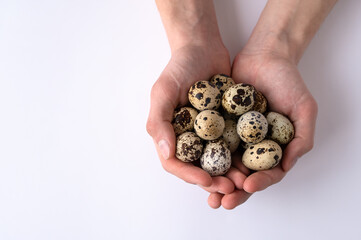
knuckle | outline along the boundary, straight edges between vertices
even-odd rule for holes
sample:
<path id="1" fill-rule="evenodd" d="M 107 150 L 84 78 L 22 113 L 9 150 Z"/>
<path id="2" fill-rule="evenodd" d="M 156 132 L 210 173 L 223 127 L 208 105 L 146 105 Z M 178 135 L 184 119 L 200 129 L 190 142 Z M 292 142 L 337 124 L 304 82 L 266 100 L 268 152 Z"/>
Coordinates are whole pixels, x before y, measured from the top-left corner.
<path id="1" fill-rule="evenodd" d="M 313 149 L 314 145 L 314 141 L 313 140 L 309 141 L 309 142 L 306 149 L 307 151 L 307 152 Z"/>
<path id="2" fill-rule="evenodd" d="M 312 97 L 310 101 L 310 103 L 311 109 L 312 109 L 314 114 L 317 114 L 318 110 L 318 104 L 316 100 Z"/>
<path id="3" fill-rule="evenodd" d="M 171 171 L 169 165 L 165 162 L 167 161 L 161 161 L 162 168 L 166 171 L 166 172 L 171 173 Z"/>
<path id="4" fill-rule="evenodd" d="M 152 136 L 154 135 L 155 129 L 155 124 L 152 120 L 148 120 L 146 125 L 146 129 L 149 135 Z"/>
<path id="5" fill-rule="evenodd" d="M 156 96 L 159 91 L 159 86 L 158 88 L 159 82 L 157 82 L 159 81 L 155 82 L 151 89 L 151 90 L 150 94 L 151 98 L 155 96 Z"/>

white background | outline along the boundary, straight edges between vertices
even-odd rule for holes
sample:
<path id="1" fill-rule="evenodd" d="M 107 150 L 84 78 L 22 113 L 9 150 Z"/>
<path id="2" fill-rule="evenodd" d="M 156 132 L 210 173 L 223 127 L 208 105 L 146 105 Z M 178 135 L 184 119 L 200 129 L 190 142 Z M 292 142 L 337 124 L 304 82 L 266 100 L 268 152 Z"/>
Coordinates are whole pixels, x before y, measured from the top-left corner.
<path id="1" fill-rule="evenodd" d="M 43 0 L 0 0 L 0 240 L 99 239 L 278 239 L 360 239 L 361 189 L 360 137 L 361 133 L 360 95 L 361 79 L 361 29 L 361 1 L 340 0 L 310 45 L 299 65 L 300 71 L 319 104 L 316 144 L 314 150 L 302 158 L 282 182 L 254 195 L 243 205 L 231 211 L 222 209 L 214 210 L 207 206 L 207 193 L 195 186 L 187 184 L 164 171 L 157 158 L 152 141 L 144 129 L 149 107 L 149 90 L 169 59 L 170 53 L 167 41 L 154 1 L 96 0 Z M 216 5 L 218 19 L 224 41 L 233 56 L 240 50 L 246 41 L 266 1 L 217 0 Z"/>

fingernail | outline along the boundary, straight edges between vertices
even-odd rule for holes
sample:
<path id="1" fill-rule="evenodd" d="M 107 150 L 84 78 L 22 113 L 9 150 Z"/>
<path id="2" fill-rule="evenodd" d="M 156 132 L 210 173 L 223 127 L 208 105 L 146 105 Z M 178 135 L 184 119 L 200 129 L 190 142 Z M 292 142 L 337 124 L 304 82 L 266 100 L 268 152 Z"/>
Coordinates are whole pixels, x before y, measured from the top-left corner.
<path id="1" fill-rule="evenodd" d="M 224 195 L 226 194 L 220 191 L 217 192 Z"/>
<path id="2" fill-rule="evenodd" d="M 166 140 L 161 140 L 158 142 L 158 146 L 161 154 L 166 161 L 169 157 L 169 145 Z"/>

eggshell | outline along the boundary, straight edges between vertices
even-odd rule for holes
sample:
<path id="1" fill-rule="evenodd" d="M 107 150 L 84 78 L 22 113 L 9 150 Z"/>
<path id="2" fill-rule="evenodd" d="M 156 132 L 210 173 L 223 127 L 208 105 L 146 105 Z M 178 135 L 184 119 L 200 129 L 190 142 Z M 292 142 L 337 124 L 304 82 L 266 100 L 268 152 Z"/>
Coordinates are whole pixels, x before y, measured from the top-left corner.
<path id="1" fill-rule="evenodd" d="M 213 143 L 209 143 L 205 148 L 200 160 L 201 167 L 206 171 L 212 176 L 217 176 L 224 175 L 230 169 L 231 165 L 231 154 L 230 150 L 223 145 L 221 144 Z"/>
<path id="2" fill-rule="evenodd" d="M 267 108 L 267 100 L 263 94 L 259 91 L 256 90 L 255 93 L 255 102 L 253 108 L 254 111 L 257 111 L 263 114 L 264 113 L 266 112 Z"/>
<path id="3" fill-rule="evenodd" d="M 260 113 L 255 111 L 251 111 L 242 115 L 239 119 L 237 125 L 237 132 L 243 142 L 255 144 L 263 140 L 265 137 L 267 133 L 268 129 L 268 124 L 266 118 Z"/>
<path id="4" fill-rule="evenodd" d="M 233 85 L 233 86 L 227 89 L 223 95 L 222 100 L 222 105 L 223 107 L 228 113 L 237 115 L 238 116 L 252 109 L 255 101 L 255 89 L 252 85 L 241 83 L 239 84 Z"/>
<path id="5" fill-rule="evenodd" d="M 222 95 L 227 89 L 235 84 L 234 80 L 229 76 L 224 74 L 216 74 L 218 75 L 214 75 L 211 79 L 210 82 L 216 86 L 220 91 Z"/>
<path id="6" fill-rule="evenodd" d="M 254 145 L 249 147 L 244 153 L 242 157 L 242 161 L 245 166 L 250 169 L 257 171 L 270 169 L 276 166 L 280 161 L 282 157 L 282 150 L 280 146 L 275 142 L 271 140 L 263 140 L 263 141 Z"/>
<path id="7" fill-rule="evenodd" d="M 266 117 L 269 127 L 268 135 L 269 135 L 271 139 L 279 143 L 280 144 L 288 144 L 294 137 L 295 132 L 294 127 L 290 120 L 282 114 L 274 112 L 269 112 L 266 116 Z"/>
<path id="8" fill-rule="evenodd" d="M 214 140 L 222 136 L 225 125 L 224 120 L 220 113 L 214 110 L 204 110 L 198 114 L 195 121 L 194 126 L 195 131 L 198 136 L 205 140 Z"/>
<path id="9" fill-rule="evenodd" d="M 237 132 L 237 124 L 235 121 L 231 120 L 227 119 L 229 120 L 225 120 L 225 127 L 222 136 L 225 141 L 228 145 L 231 152 L 232 153 L 236 151 L 241 141 L 239 136 Z"/>
<path id="10" fill-rule="evenodd" d="M 194 123 L 195 119 L 198 114 L 198 111 L 190 107 L 183 107 L 176 109 L 174 112 L 172 123 L 176 135 L 178 135 L 188 131 L 192 131 L 194 127 Z"/>
<path id="11" fill-rule="evenodd" d="M 204 110 L 213 110 L 218 109 L 221 103 L 221 94 L 218 88 L 214 85 L 208 81 L 198 81 L 191 87 L 188 93 L 188 98 L 193 107 L 201 111 Z"/>
<path id="12" fill-rule="evenodd" d="M 201 157 L 203 149 L 203 147 L 202 140 L 193 132 L 185 132 L 177 137 L 176 153 L 176 157 L 180 160 L 184 162 L 191 162 L 197 160 Z"/>

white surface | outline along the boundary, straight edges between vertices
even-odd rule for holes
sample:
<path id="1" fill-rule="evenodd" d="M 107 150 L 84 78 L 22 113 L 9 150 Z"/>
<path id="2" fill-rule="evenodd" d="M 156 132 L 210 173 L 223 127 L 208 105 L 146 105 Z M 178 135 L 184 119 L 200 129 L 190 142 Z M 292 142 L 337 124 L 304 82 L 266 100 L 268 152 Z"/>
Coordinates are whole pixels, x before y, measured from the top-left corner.
<path id="1" fill-rule="evenodd" d="M 145 126 L 149 104 L 149 93 L 151 86 L 167 62 L 170 54 L 166 37 L 153 1 L 124 1 L 120 0 L 90 1 L 0 0 L 0 240 L 97 239 L 340 239 L 360 239 L 361 189 L 360 137 L 361 132 L 360 95 L 361 80 L 360 55 L 361 32 L 359 28 L 361 1 L 339 1 L 306 52 L 299 66 L 307 84 L 319 103 L 319 113 L 315 149 L 299 161 L 297 165 L 282 182 L 252 197 L 243 205 L 234 210 L 213 210 L 206 205 L 207 193 L 195 186 L 189 185 L 164 171 L 157 158 L 151 139 L 146 135 Z M 216 5 L 222 34 L 233 57 L 246 41 L 266 1 L 218 1 Z"/>

